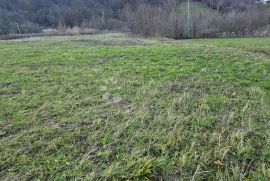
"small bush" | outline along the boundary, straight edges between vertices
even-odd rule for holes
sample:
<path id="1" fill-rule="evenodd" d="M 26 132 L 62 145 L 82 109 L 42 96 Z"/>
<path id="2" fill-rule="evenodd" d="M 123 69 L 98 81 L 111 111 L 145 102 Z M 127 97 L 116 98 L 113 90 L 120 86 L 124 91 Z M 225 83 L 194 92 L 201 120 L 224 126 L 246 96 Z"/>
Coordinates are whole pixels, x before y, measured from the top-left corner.
<path id="1" fill-rule="evenodd" d="M 57 35 L 62 33 L 59 31 L 60 30 L 49 28 L 45 29 L 43 29 L 42 32 L 43 34 L 48 35 Z"/>
<path id="2" fill-rule="evenodd" d="M 72 28 L 67 28 L 66 31 L 67 34 L 76 35 L 77 35 L 81 34 L 81 30 L 80 27 L 76 26 Z"/>
<path id="3" fill-rule="evenodd" d="M 263 37 L 270 36 L 270 25 L 266 26 L 256 31 L 255 30 L 255 34 L 254 32 L 255 36 Z"/>

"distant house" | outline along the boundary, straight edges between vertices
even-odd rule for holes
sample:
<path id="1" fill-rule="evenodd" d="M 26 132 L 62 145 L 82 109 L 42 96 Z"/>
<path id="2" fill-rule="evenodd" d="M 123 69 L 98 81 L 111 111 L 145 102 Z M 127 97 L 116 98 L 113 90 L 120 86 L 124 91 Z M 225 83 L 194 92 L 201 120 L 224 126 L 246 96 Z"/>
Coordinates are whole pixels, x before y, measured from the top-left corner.
<path id="1" fill-rule="evenodd" d="M 256 3 L 259 4 L 270 4 L 270 0 L 256 0 Z"/>

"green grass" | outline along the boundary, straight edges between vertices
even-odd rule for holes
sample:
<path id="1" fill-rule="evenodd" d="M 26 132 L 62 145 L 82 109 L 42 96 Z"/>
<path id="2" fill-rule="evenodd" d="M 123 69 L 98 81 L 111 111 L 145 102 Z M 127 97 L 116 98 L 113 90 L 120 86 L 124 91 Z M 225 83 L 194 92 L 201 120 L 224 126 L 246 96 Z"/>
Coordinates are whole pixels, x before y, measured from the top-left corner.
<path id="1" fill-rule="evenodd" d="M 218 16 L 218 12 L 215 10 L 211 8 L 205 4 L 200 2 L 190 2 L 190 9 L 192 14 L 194 10 L 195 13 L 202 14 L 200 15 L 205 14 L 206 14 L 210 16 L 212 15 L 213 17 L 213 15 Z M 179 6 L 179 13 L 183 13 L 187 14 L 188 9 L 187 6 L 188 8 L 188 3 L 186 2 Z"/>
<path id="2" fill-rule="evenodd" d="M 175 180 L 270 180 L 270 38 L 189 40 L 177 41 L 165 39 L 130 37 L 123 34 L 107 34 L 69 37 L 31 38 L 22 40 L 0 41 L 0 180 Z"/>

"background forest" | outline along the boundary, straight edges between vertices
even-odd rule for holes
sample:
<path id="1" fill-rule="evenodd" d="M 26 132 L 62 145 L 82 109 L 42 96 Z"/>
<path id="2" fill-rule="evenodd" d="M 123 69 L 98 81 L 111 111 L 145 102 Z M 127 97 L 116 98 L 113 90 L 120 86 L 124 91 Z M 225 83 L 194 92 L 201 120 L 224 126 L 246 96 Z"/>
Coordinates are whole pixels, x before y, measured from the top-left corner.
<path id="1" fill-rule="evenodd" d="M 0 0 L 0 35 L 24 33 L 37 33 L 41 32 L 45 29 L 52 29 L 63 30 L 70 28 L 108 30 L 127 31 L 138 34 L 156 36 L 163 36 L 177 39 L 188 37 L 196 38 L 201 37 L 232 36 L 244 36 L 257 35 L 264 36 L 269 35 L 270 13 L 270 6 L 261 4 L 254 0 L 199 0 L 190 2 L 190 14 L 188 17 L 188 5 L 187 0 L 92 0 Z"/>

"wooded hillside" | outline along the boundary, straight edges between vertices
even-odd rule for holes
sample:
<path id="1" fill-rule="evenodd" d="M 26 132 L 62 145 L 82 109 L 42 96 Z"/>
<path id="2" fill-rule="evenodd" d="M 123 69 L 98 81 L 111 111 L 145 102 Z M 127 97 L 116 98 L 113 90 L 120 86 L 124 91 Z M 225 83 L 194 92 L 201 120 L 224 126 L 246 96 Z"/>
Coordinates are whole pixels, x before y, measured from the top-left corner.
<path id="1" fill-rule="evenodd" d="M 35 33 L 47 28 L 61 28 L 77 26 L 83 28 L 125 30 L 146 35 L 154 35 L 178 38 L 188 36 L 193 37 L 210 36 L 223 33 L 232 34 L 253 34 L 257 31 L 265 30 L 270 23 L 270 6 L 256 5 L 254 0 L 202 0 L 192 1 L 190 7 L 190 24 L 187 26 L 187 0 L 92 0 L 0 0 L 0 34 L 17 33 Z"/>

